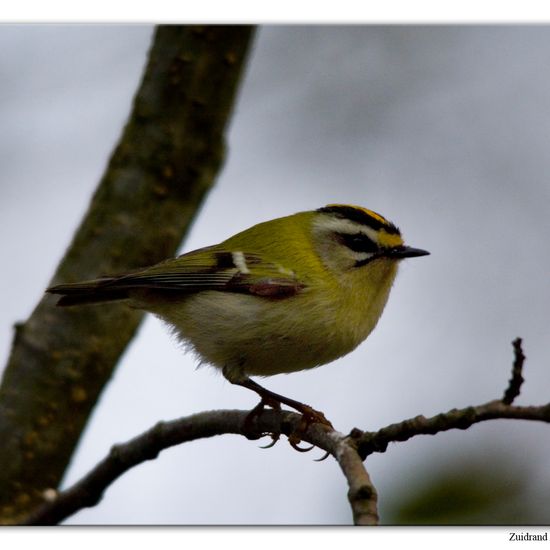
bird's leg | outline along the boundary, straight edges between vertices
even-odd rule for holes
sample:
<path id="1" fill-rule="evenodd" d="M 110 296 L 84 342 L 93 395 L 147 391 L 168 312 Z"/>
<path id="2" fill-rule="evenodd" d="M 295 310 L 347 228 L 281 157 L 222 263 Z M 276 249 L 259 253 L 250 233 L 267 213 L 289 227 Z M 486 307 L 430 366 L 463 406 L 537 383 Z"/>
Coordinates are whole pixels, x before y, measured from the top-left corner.
<path id="1" fill-rule="evenodd" d="M 284 404 L 293 409 L 301 413 L 307 421 L 307 425 L 316 422 L 332 427 L 332 425 L 326 418 L 323 413 L 314 409 L 310 406 L 271 391 L 265 388 L 249 378 L 244 379 L 233 383 L 249 389 L 257 393 L 261 398 L 263 403 L 272 407 L 274 403 L 276 408 L 280 408 L 280 404 Z"/>
<path id="2" fill-rule="evenodd" d="M 258 394 L 261 399 L 260 403 L 251 411 L 250 415 L 258 415 L 266 405 L 276 409 L 280 409 L 280 405 L 284 404 L 302 414 L 302 420 L 299 428 L 296 433 L 292 434 L 289 438 L 291 445 L 298 450 L 303 451 L 305 450 L 296 446 L 300 439 L 299 435 L 305 432 L 310 424 L 315 423 L 320 423 L 332 428 L 333 426 L 323 413 L 314 409 L 308 405 L 268 390 L 240 372 L 236 377 L 234 372 L 229 372 L 225 368 L 223 372 L 227 380 L 233 384 L 242 386 L 251 390 Z"/>

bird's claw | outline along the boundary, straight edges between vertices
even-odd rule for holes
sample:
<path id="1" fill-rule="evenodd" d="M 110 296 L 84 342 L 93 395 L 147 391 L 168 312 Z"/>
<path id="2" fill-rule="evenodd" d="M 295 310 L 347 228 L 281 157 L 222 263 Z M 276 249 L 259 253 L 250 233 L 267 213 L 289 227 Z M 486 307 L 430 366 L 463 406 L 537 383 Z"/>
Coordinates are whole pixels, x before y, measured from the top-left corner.
<path id="1" fill-rule="evenodd" d="M 318 459 L 314 459 L 314 461 L 319 462 L 321 462 L 325 460 L 330 456 L 330 454 L 327 450 L 324 455 L 320 458 Z"/>
<path id="2" fill-rule="evenodd" d="M 311 451 L 311 450 L 316 446 L 312 445 L 311 446 L 306 448 L 300 447 L 298 446 L 301 441 L 301 439 L 297 436 L 295 434 L 291 434 L 288 439 L 289 442 L 292 447 L 299 452 L 303 452 L 302 453 Z"/>
<path id="3" fill-rule="evenodd" d="M 315 445 L 305 448 L 297 446 L 301 441 L 301 437 L 307 430 L 311 424 L 319 423 L 328 427 L 333 428 L 332 424 L 326 418 L 322 412 L 318 411 L 307 405 L 303 405 L 302 410 L 301 408 L 302 416 L 299 425 L 295 431 L 288 438 L 290 445 L 296 450 L 300 452 L 310 452 L 315 446 Z M 327 456 L 323 456 L 319 461 L 324 460 Z"/>
<path id="4" fill-rule="evenodd" d="M 299 403 L 297 409 L 302 414 L 298 427 L 288 437 L 289 444 L 297 451 L 302 453 L 311 451 L 316 446 L 300 447 L 299 444 L 302 440 L 302 436 L 307 430 L 311 424 L 318 423 L 333 429 L 331 422 L 325 417 L 323 413 L 314 409 L 308 405 Z M 252 424 L 255 418 L 261 415 L 266 406 L 276 410 L 281 410 L 281 403 L 269 396 L 262 395 L 259 403 L 250 411 L 245 420 L 245 430 L 253 434 Z M 258 436 L 255 434 L 249 436 L 249 439 L 257 439 L 265 435 L 269 435 L 272 439 L 270 443 L 259 448 L 266 449 L 272 448 L 280 439 L 280 433 L 264 433 Z M 330 453 L 326 453 L 325 455 L 315 461 L 322 461 L 326 459 Z"/>
<path id="5" fill-rule="evenodd" d="M 280 410 L 280 404 L 271 401 L 266 399 L 262 398 L 260 402 L 249 412 L 244 421 L 244 432 L 250 434 L 246 436 L 250 439 L 257 439 L 265 435 L 272 435 L 270 434 L 262 434 L 258 436 L 254 435 L 253 423 L 256 418 L 259 417 L 264 410 L 266 406 L 268 406 L 276 410 Z M 275 444 L 274 442 L 265 448 L 269 448 Z"/>
<path id="6" fill-rule="evenodd" d="M 268 444 L 264 446 L 260 446 L 261 449 L 268 449 L 273 447 L 278 442 L 280 438 L 280 434 L 278 433 L 268 433 L 264 435 L 269 435 L 272 439 L 271 443 Z"/>

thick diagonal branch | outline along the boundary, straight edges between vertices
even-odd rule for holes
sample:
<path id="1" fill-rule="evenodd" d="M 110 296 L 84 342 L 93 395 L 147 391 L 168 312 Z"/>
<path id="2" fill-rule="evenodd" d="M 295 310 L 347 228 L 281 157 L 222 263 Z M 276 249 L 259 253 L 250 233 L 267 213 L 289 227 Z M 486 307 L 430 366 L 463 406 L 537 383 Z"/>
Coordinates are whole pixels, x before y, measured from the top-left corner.
<path id="1" fill-rule="evenodd" d="M 224 157 L 223 135 L 231 111 L 253 29 L 246 26 L 161 26 L 156 31 L 141 85 L 135 97 L 131 115 L 83 221 L 51 282 L 69 282 L 127 270 L 154 263 L 174 254 L 210 187 Z M 68 309 L 54 308 L 55 297 L 47 296 L 38 305 L 28 320 L 17 326 L 11 354 L 0 389 L 0 523 L 11 523 L 24 516 L 39 502 L 44 489 L 57 487 L 94 405 L 141 319 L 141 313 L 120 306 Z"/>

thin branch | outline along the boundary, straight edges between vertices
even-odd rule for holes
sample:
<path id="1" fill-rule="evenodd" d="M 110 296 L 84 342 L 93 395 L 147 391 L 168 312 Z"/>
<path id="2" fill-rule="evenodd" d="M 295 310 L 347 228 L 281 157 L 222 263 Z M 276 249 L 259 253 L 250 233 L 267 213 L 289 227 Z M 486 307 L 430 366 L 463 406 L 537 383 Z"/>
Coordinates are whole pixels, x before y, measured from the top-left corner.
<path id="1" fill-rule="evenodd" d="M 518 337 L 512 343 L 514 350 L 514 360 L 511 379 L 502 399 L 502 402 L 508 405 L 511 405 L 515 399 L 520 393 L 521 387 L 524 381 L 522 374 L 525 357 L 522 348 L 522 339 Z"/>
<path id="2" fill-rule="evenodd" d="M 300 427 L 301 416 L 295 413 L 266 410 L 256 417 L 251 425 L 244 422 L 250 412 L 221 410 L 201 413 L 169 422 L 161 422 L 143 434 L 124 444 L 116 445 L 107 456 L 83 478 L 69 489 L 59 493 L 49 490 L 45 491 L 44 498 L 47 502 L 25 520 L 26 525 L 49 525 L 58 523 L 83 508 L 96 505 L 101 499 L 106 488 L 116 479 L 133 467 L 147 460 L 153 459 L 163 450 L 172 446 L 195 440 L 229 433 L 242 435 L 250 439 L 256 439 L 268 433 L 283 433 L 288 436 Z M 326 451 L 336 458 L 348 482 L 349 488 L 348 496 L 356 524 L 376 524 L 378 517 L 376 510 L 377 497 L 375 488 L 361 462 L 367 456 L 375 452 L 384 452 L 390 442 L 407 440 L 417 435 L 438 433 L 452 429 L 466 429 L 477 422 L 501 418 L 535 420 L 550 423 L 550 404 L 540 407 L 522 407 L 506 405 L 497 400 L 481 406 L 449 411 L 429 419 L 421 416 L 392 425 L 372 433 L 355 430 L 347 438 L 325 426 L 314 424 L 302 435 L 302 439 Z"/>
<path id="3" fill-rule="evenodd" d="M 428 419 L 421 415 L 395 424 L 390 425 L 375 432 L 363 432 L 357 429 L 353 430 L 349 437 L 355 440 L 360 456 L 364 459 L 369 455 L 375 452 L 384 452 L 390 442 L 399 441 L 405 441 L 417 435 L 434 435 L 440 432 L 452 429 L 466 429 L 476 423 L 487 420 L 501 418 L 535 420 L 550 423 L 550 404 L 534 407 L 519 407 L 510 405 L 519 394 L 523 380 L 522 373 L 525 357 L 522 348 L 522 338 L 516 338 L 512 343 L 514 351 L 514 360 L 512 370 L 512 377 L 502 399 L 489 402 L 478 406 L 451 410 Z"/>
<path id="4" fill-rule="evenodd" d="M 240 434 L 250 439 L 257 439 L 268 433 L 284 433 L 288 435 L 297 429 L 300 423 L 301 416 L 295 413 L 266 410 L 245 424 L 250 411 L 223 410 L 205 412 L 167 422 L 160 422 L 152 428 L 124 444 L 115 445 L 107 456 L 79 481 L 65 491 L 57 493 L 50 488 L 44 492 L 44 504 L 24 520 L 26 525 L 49 525 L 56 524 L 83 508 L 96 505 L 101 499 L 106 488 L 116 479 L 133 467 L 143 462 L 156 458 L 161 451 L 173 446 L 195 440 L 225 434 Z M 312 443 L 328 451 L 333 442 L 325 438 L 318 426 L 311 426 L 306 433 Z"/>
<path id="5" fill-rule="evenodd" d="M 108 486 L 125 472 L 144 461 L 154 459 L 163 450 L 172 446 L 203 438 L 230 433 L 243 435 L 249 439 L 256 439 L 269 434 L 294 435 L 301 430 L 302 416 L 296 413 L 267 409 L 251 418 L 249 411 L 210 411 L 168 422 L 161 422 L 146 432 L 124 444 L 116 445 L 107 456 L 83 478 L 67 490 L 57 493 L 52 488 L 43 492 L 44 504 L 25 519 L 25 525 L 57 524 L 82 508 L 93 506 L 99 502 Z M 390 442 L 407 440 L 418 435 L 428 434 L 432 435 L 453 429 L 466 429 L 479 422 L 495 419 L 520 419 L 550 423 L 550 403 L 542 406 L 516 406 L 508 404 L 501 400 L 495 400 L 482 405 L 456 409 L 428 418 L 421 416 L 390 425 L 376 432 L 363 432 L 355 428 L 348 437 L 324 425 L 312 424 L 300 435 L 301 439 L 327 452 L 335 458 L 348 482 L 348 497 L 352 510 L 355 524 L 373 525 L 378 523 L 377 502 L 377 492 L 362 462 L 369 455 L 375 452 L 384 452 Z M 521 371 L 524 358 L 521 348 L 521 341 L 515 340 L 514 345 L 515 355 L 514 372 Z M 516 382 L 511 381 L 509 385 L 519 388 Z"/>
<path id="6" fill-rule="evenodd" d="M 550 403 L 542 406 L 523 407 L 504 404 L 501 400 L 495 400 L 482 405 L 456 409 L 428 418 L 421 415 L 383 428 L 375 432 L 362 432 L 355 428 L 349 436 L 355 440 L 360 456 L 364 459 L 371 454 L 377 452 L 384 452 L 390 442 L 406 441 L 418 435 L 434 435 L 438 433 L 454 429 L 466 430 L 474 424 L 493 419 L 522 419 L 550 423 Z"/>
<path id="7" fill-rule="evenodd" d="M 80 480 L 71 487 L 60 493 L 48 488 L 43 494 L 44 503 L 25 520 L 25 525 L 50 525 L 57 524 L 81 509 L 94 506 L 101 500 L 105 491 L 114 480 L 133 467 L 143 462 L 156 458 L 161 451 L 173 446 L 195 440 L 229 433 L 242 435 L 250 439 L 258 439 L 267 434 L 284 434 L 288 436 L 300 429 L 302 418 L 299 414 L 268 409 L 250 419 L 249 411 L 225 410 L 205 412 L 168 422 L 161 422 L 149 430 L 126 443 L 114 446 L 108 455 Z M 369 525 L 378 523 L 376 491 L 355 449 L 344 435 L 319 424 L 311 424 L 301 436 L 304 440 L 335 456 L 348 481 L 349 489 L 348 495 L 356 524 Z"/>
<path id="8" fill-rule="evenodd" d="M 352 509 L 354 525 L 378 525 L 379 519 L 377 508 L 377 492 L 374 486 L 359 454 L 349 438 L 342 438 L 340 434 L 336 441 L 336 449 L 334 455 L 340 467 L 348 482 L 348 499 Z M 337 431 L 332 433 L 336 435 Z"/>

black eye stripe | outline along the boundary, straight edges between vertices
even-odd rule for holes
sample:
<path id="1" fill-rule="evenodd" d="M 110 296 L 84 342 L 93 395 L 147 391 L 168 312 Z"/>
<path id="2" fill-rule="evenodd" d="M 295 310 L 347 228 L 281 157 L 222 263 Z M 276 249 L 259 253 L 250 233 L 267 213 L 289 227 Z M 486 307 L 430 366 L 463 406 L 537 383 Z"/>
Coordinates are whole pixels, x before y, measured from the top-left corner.
<path id="1" fill-rule="evenodd" d="M 356 252 L 371 253 L 377 252 L 379 249 L 378 245 L 373 241 L 369 237 L 362 233 L 350 234 L 345 234 L 341 233 L 340 236 L 344 245 L 350 249 Z"/>

